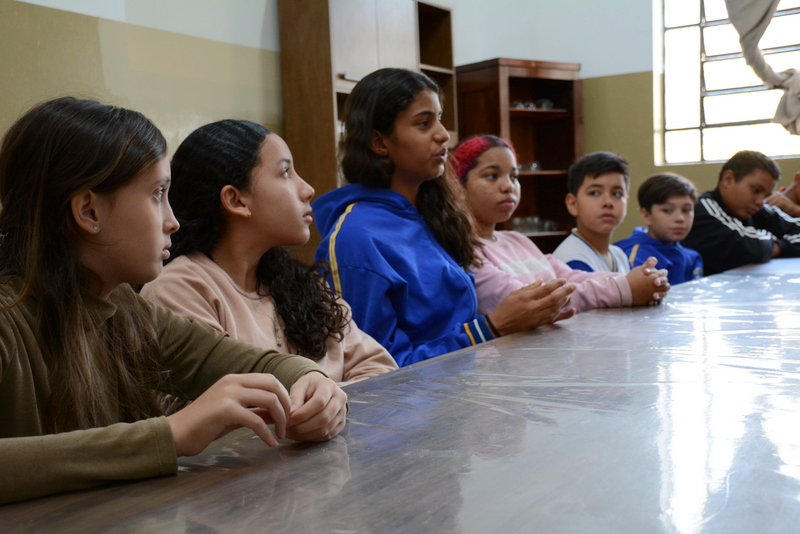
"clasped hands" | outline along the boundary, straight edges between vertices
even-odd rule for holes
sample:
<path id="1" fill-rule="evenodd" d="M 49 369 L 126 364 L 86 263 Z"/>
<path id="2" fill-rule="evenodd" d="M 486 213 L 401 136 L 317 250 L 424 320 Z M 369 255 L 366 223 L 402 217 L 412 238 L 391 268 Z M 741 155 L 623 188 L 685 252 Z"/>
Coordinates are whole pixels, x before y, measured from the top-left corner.
<path id="1" fill-rule="evenodd" d="M 274 375 L 259 373 L 227 375 L 218 381 L 187 407 L 167 417 L 172 430 L 177 456 L 192 456 L 200 453 L 213 441 L 238 428 L 245 427 L 250 428 L 268 445 L 277 446 L 278 442 L 275 436 L 303 441 L 325 441 L 335 436 L 344 428 L 346 411 L 347 396 L 335 382 L 318 372 L 310 372 L 297 380 L 288 393 Z M 274 424 L 274 435 L 267 425 Z"/>

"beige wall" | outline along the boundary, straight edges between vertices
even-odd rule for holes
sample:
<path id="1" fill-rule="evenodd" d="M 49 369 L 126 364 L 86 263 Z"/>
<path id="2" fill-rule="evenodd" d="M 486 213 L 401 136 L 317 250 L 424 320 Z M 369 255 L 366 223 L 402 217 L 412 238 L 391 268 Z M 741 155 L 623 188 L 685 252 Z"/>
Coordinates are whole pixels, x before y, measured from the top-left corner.
<path id="1" fill-rule="evenodd" d="M 57 96 L 74 95 L 132 108 L 144 113 L 164 132 L 172 152 L 186 135 L 202 124 L 225 118 L 249 119 L 281 132 L 283 119 L 280 80 L 279 53 L 188 36 L 7 0 L 0 0 L 0 130 L 3 134 L 15 119 L 34 104 Z"/>
<path id="2" fill-rule="evenodd" d="M 639 73 L 584 79 L 584 103 L 585 147 L 586 153 L 602 150 L 619 153 L 629 160 L 631 172 L 631 199 L 626 220 L 615 233 L 615 240 L 627 237 L 635 226 L 641 225 L 636 192 L 640 183 L 649 176 L 665 171 L 678 173 L 692 180 L 701 192 L 715 188 L 721 163 L 686 165 L 673 165 L 655 166 L 654 161 L 653 90 L 654 77 L 652 72 Z M 800 170 L 800 158 L 781 158 L 776 160 L 782 170 L 781 185 L 789 185 L 796 170 Z"/>

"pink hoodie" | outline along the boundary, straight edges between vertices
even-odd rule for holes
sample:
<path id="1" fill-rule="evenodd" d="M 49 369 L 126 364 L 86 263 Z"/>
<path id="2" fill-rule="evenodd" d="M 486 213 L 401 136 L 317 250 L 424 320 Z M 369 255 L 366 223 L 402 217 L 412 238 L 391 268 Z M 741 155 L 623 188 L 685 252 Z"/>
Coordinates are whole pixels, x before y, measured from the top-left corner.
<path id="1" fill-rule="evenodd" d="M 547 281 L 554 278 L 564 278 L 568 282 L 577 284 L 577 288 L 572 295 L 570 306 L 575 308 L 580 312 L 600 307 L 630 306 L 632 302 L 631 289 L 624 274 L 601 272 L 588 272 L 572 269 L 563 262 L 549 255 L 544 255 L 531 240 L 518 232 L 508 231 L 495 231 L 493 235 L 497 240 L 481 239 L 485 246 L 479 252 L 484 266 L 474 271 L 479 314 L 490 314 L 508 294 L 515 290 L 530 284 L 538 280 Z"/>

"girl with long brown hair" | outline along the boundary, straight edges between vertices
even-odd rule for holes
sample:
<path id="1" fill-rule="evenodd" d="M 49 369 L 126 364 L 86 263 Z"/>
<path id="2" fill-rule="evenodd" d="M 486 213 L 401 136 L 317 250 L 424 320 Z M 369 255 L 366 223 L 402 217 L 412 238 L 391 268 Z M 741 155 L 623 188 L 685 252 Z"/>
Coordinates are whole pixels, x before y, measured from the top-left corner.
<path id="1" fill-rule="evenodd" d="M 436 83 L 423 74 L 402 69 L 380 69 L 362 79 L 349 95 L 344 109 L 345 130 L 340 145 L 342 173 L 348 184 L 319 198 L 313 205 L 322 240 L 316 256 L 330 261 L 332 286 L 351 305 L 356 323 L 388 349 L 401 367 L 503 335 L 535 327 L 532 316 L 544 313 L 555 318 L 571 313 L 562 311 L 575 287 L 560 279 L 544 286 L 523 288 L 511 294 L 493 313 L 479 316 L 471 266 L 478 264 L 475 247 L 481 245 L 471 226 L 468 211 L 445 176 L 449 135 L 441 122 L 442 109 Z"/>
<path id="2" fill-rule="evenodd" d="M 309 359 L 244 345 L 150 304 L 135 293 L 129 284 L 143 284 L 155 278 L 169 254 L 170 237 L 179 227 L 166 198 L 171 178 L 164 137 L 148 119 L 134 111 L 67 97 L 40 104 L 20 118 L 5 135 L 0 152 L 0 231 L 4 237 L 0 249 L 0 479 L 0 503 L 121 480 L 177 473 L 177 456 L 198 454 L 213 440 L 236 427 L 251 427 L 269 446 L 278 444 L 267 424 L 275 422 L 275 435 L 307 441 L 327 440 L 343 429 L 347 396 Z M 187 409 L 162 418 L 153 394 L 156 390 L 195 400 Z"/>

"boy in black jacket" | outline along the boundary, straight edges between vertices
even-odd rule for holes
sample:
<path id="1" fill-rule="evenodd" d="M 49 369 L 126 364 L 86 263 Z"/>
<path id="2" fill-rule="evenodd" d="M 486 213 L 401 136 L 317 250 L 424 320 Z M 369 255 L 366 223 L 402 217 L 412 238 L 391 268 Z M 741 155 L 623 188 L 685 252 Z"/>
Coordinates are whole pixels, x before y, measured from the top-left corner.
<path id="1" fill-rule="evenodd" d="M 740 151 L 724 164 L 720 172 L 717 188 L 701 195 L 695 209 L 695 220 L 691 231 L 682 244 L 699 252 L 703 258 L 705 274 L 709 275 L 751 263 L 761 263 L 778 256 L 787 257 L 800 256 L 800 219 L 792 218 L 778 208 L 765 203 L 765 198 L 772 194 L 780 178 L 780 169 L 770 158 L 757 151 Z"/>

